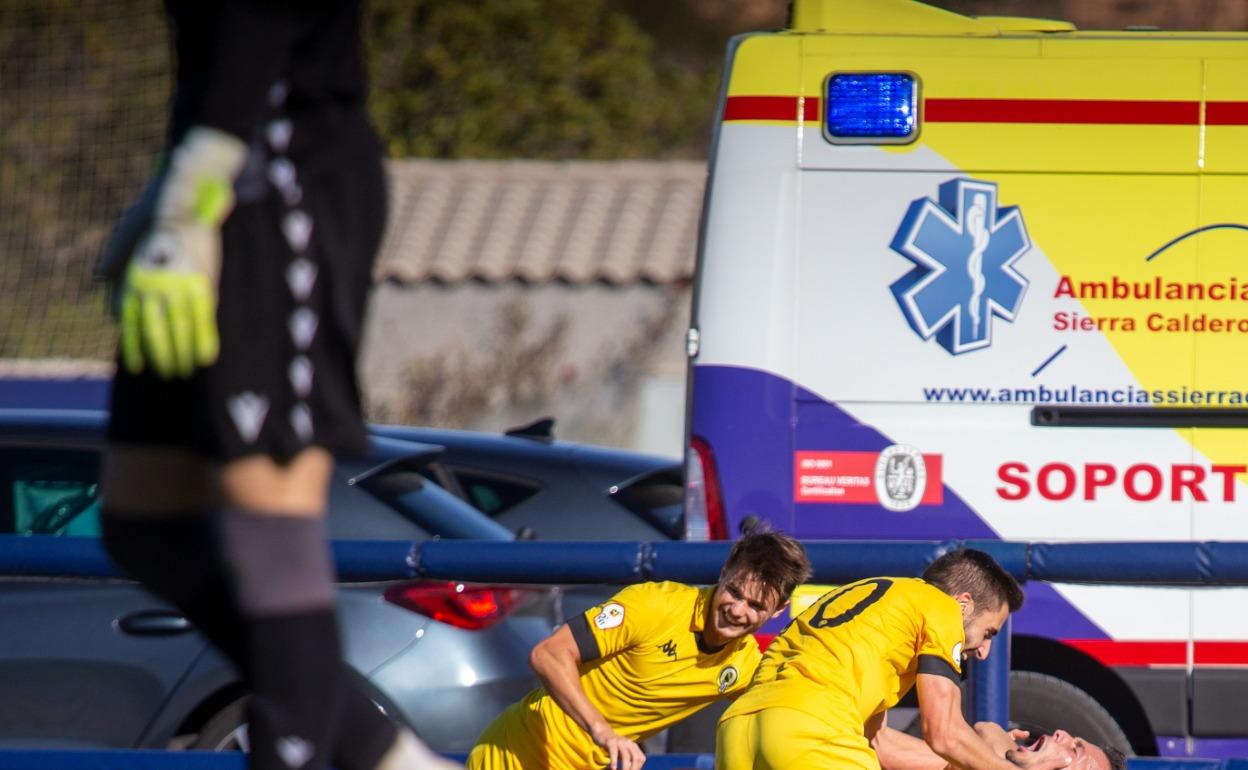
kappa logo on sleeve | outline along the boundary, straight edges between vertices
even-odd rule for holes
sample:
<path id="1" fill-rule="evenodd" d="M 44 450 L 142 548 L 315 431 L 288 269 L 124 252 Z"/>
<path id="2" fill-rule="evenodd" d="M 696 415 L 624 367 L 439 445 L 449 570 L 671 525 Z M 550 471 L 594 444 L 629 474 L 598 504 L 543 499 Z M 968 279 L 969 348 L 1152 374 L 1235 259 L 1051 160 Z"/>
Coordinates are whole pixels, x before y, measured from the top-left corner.
<path id="1" fill-rule="evenodd" d="M 607 630 L 615 628 L 621 625 L 623 621 L 625 613 L 624 607 L 617 603 L 612 602 L 604 606 L 594 618 L 594 625 L 601 630 Z"/>
<path id="2" fill-rule="evenodd" d="M 991 346 L 993 316 L 1014 322 L 1029 283 L 1014 265 L 1032 246 L 1018 207 L 997 206 L 997 184 L 958 177 L 939 186 L 939 202 L 925 197 L 912 202 L 890 246 L 916 266 L 890 287 L 909 325 L 924 341 L 933 338 L 953 356 Z"/>

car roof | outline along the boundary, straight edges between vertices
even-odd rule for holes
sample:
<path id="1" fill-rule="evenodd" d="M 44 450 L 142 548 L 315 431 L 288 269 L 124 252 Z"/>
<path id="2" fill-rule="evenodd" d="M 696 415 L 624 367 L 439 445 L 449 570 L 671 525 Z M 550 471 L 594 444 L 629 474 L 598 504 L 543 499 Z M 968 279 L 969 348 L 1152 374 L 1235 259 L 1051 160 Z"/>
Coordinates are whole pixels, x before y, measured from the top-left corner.
<path id="1" fill-rule="evenodd" d="M 72 446 L 99 451 L 103 450 L 108 413 L 100 410 L 48 409 L 20 409 L 0 408 L 0 443 L 19 446 Z M 396 499 L 391 509 L 432 534 L 444 537 L 501 540 L 515 537 L 510 531 L 434 483 L 423 483 L 418 482 Z M 368 456 L 337 458 L 337 476 L 345 479 L 347 485 L 367 488 L 369 479 L 381 477 L 388 473 L 417 470 L 443 453 L 442 446 L 385 437 L 373 437 Z"/>
<path id="2" fill-rule="evenodd" d="M 27 437 L 37 431 L 40 437 L 63 438 L 102 439 L 108 423 L 108 412 L 102 410 L 26 408 L 0 408 L 0 437 L 8 438 Z M 387 461 L 399 455 L 408 457 L 419 456 L 432 458 L 444 452 L 444 446 L 394 437 L 379 436 L 374 439 L 373 448 L 380 458 Z M 362 463 L 370 468 L 378 464 L 375 459 Z"/>
<path id="3" fill-rule="evenodd" d="M 682 465 L 677 459 L 636 451 L 529 436 L 522 436 L 450 429 L 381 424 L 369 426 L 373 435 L 434 444 L 451 448 L 532 457 L 555 456 L 610 468 L 618 468 L 637 473 L 659 470 Z"/>

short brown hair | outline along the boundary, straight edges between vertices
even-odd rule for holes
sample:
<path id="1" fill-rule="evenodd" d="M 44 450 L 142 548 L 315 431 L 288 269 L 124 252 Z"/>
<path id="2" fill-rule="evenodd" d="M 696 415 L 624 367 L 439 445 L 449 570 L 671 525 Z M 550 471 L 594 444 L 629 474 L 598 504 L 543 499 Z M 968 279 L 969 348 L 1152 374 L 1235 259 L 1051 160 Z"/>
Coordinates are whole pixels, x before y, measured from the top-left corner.
<path id="1" fill-rule="evenodd" d="M 1016 580 L 1007 572 L 987 553 L 976 549 L 963 548 L 946 553 L 934 561 L 923 573 L 922 578 L 951 596 L 968 592 L 978 608 L 988 609 L 1008 604 L 1010 612 L 1015 612 L 1023 605 L 1024 595 Z"/>
<path id="2" fill-rule="evenodd" d="M 1110 770 L 1125 770 L 1127 763 L 1127 759 L 1124 753 L 1115 747 L 1110 745 L 1103 745 L 1100 747 L 1106 755 L 1109 764 Z"/>
<path id="3" fill-rule="evenodd" d="M 779 604 L 787 601 L 796 587 L 810 578 L 812 572 L 806 552 L 801 543 L 789 536 L 779 532 L 756 529 L 742 536 L 733 546 L 721 571 L 721 578 L 744 571 L 754 575 L 766 589 L 775 592 Z"/>

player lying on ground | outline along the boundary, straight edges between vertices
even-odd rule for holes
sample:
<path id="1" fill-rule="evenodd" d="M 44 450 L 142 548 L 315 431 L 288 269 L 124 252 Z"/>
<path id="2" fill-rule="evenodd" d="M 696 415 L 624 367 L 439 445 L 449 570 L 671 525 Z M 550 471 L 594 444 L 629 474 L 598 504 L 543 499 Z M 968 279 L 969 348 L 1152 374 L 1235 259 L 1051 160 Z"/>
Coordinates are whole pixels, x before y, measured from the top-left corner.
<path id="1" fill-rule="evenodd" d="M 990 747 L 994 753 L 1023 768 L 1063 766 L 1071 770 L 1125 770 L 1126 759 L 1122 752 L 1112 747 L 1102 746 L 1060 730 L 1020 745 L 1017 741 L 1028 738 L 1028 732 L 1019 730 L 1006 731 L 994 722 L 980 722 L 975 725 L 975 731 Z M 945 760 L 934 753 L 924 741 L 901 731 L 883 726 L 870 741 L 878 756 L 883 770 L 945 770 L 948 766 Z"/>
<path id="2" fill-rule="evenodd" d="M 466 762 L 471 770 L 638 770 L 646 759 L 638 743 L 718 699 L 736 697 L 749 682 L 762 655 L 752 634 L 783 611 L 793 590 L 811 575 L 805 551 L 797 541 L 776 532 L 749 533 L 734 544 L 716 586 L 702 589 L 674 582 L 646 583 L 626 588 L 606 603 L 570 620 L 534 649 L 529 660 L 544 685 L 504 711 L 482 734 Z"/>

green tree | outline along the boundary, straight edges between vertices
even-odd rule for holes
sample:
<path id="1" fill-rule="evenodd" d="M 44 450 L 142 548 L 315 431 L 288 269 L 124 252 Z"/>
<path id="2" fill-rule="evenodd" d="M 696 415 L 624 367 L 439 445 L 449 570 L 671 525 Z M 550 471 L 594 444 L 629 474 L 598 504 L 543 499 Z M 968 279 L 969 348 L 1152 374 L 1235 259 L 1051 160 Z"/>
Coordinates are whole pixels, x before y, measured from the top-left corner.
<path id="1" fill-rule="evenodd" d="M 370 4 L 366 34 L 373 85 L 372 110 L 392 155 L 449 158 L 565 158 L 698 157 L 703 150 L 717 93 L 717 73 L 679 65 L 676 57 L 657 50 L 653 39 L 630 17 L 597 0 L 375 0 Z"/>

